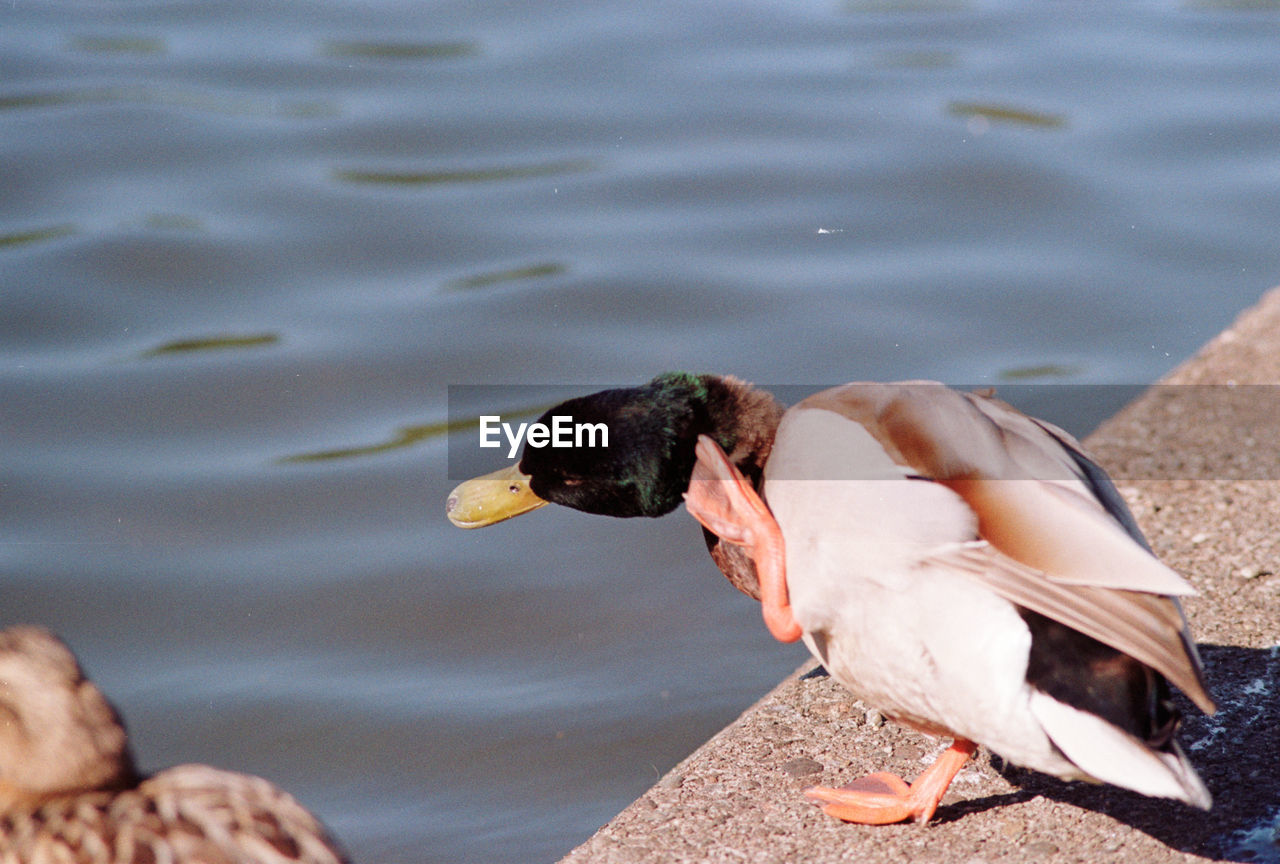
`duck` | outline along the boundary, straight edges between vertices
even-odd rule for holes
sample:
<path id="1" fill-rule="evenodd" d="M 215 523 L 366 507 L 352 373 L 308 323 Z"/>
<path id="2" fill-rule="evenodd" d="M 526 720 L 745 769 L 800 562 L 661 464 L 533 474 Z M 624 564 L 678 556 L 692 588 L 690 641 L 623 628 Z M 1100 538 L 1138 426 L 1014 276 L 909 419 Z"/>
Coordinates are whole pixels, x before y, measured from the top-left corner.
<path id="1" fill-rule="evenodd" d="M 913 782 L 881 771 L 837 788 L 814 786 L 804 792 L 834 818 L 863 825 L 930 820 L 958 773 L 981 745 L 1014 764 L 1067 780 L 1106 783 L 1208 810 L 1213 799 L 1175 737 L 1181 716 L 1170 695 L 1174 686 L 1207 714 L 1215 709 L 1180 599 L 1196 593 L 1187 579 L 1158 560 L 1110 477 L 1075 438 L 1054 424 L 1028 416 L 989 393 L 963 392 L 934 381 L 856 382 L 820 391 L 785 409 L 770 393 L 731 376 L 674 371 L 638 387 L 615 388 L 568 400 L 544 412 L 541 423 L 559 417 L 608 426 L 608 446 L 524 447 L 518 463 L 460 484 L 447 498 L 446 515 L 457 527 L 482 528 L 551 503 L 613 517 L 662 517 L 683 503 L 702 528 L 711 558 L 734 587 L 761 602 L 765 626 L 781 642 L 802 641 L 831 676 L 851 694 L 902 725 L 952 742 Z"/>
<path id="2" fill-rule="evenodd" d="M 199 764 L 178 765 L 148 776 L 138 772 L 122 719 L 97 686 L 87 678 L 70 648 L 47 628 L 21 624 L 0 631 L 0 863 L 66 861 L 99 864 L 152 861 L 180 864 L 346 864 L 347 857 L 317 819 L 291 796 L 265 779 Z"/>

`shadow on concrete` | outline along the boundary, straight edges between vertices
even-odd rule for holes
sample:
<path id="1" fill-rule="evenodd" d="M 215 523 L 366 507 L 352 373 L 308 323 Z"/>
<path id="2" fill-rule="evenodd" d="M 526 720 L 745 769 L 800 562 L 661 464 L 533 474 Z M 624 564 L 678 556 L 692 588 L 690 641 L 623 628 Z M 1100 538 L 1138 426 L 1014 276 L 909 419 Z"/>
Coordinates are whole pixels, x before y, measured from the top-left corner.
<path id="1" fill-rule="evenodd" d="M 1039 796 L 1102 812 L 1180 851 L 1225 861 L 1254 862 L 1280 862 L 1280 846 L 1272 828 L 1280 812 L 1280 687 L 1280 648 L 1253 649 L 1234 646 L 1200 645 L 1200 651 L 1219 711 L 1207 717 L 1179 696 L 1179 706 L 1186 717 L 1179 738 L 1215 799 L 1209 813 L 1164 799 L 1154 799 L 1114 787 L 1065 782 L 1011 765 L 999 769 L 1001 774 L 1020 788 L 1018 792 L 960 803 L 939 811 L 939 821 L 961 818 L 964 814 Z"/>

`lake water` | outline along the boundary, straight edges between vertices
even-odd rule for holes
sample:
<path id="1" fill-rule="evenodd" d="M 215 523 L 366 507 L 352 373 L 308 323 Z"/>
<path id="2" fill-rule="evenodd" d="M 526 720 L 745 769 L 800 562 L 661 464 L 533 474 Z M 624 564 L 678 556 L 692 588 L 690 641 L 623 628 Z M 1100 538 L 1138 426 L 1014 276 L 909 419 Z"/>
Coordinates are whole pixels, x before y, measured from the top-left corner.
<path id="1" fill-rule="evenodd" d="M 691 519 L 613 521 L 550 508 L 480 533 L 454 530 L 443 517 L 451 451 L 478 472 L 503 461 L 473 449 L 472 432 L 443 435 L 449 385 L 523 384 L 533 396 L 643 381 L 668 368 L 727 372 L 761 382 L 809 385 L 921 376 L 965 383 L 1144 384 L 1181 361 L 1280 278 L 1280 5 L 1272 1 L 1092 3 L 937 0 L 678 2 L 50 2 L 0 4 L 0 622 L 42 622 L 61 632 L 127 717 L 144 768 L 195 760 L 269 776 L 320 814 L 361 862 L 549 862 L 570 849 L 801 661 L 800 649 L 773 644 L 752 605 L 717 575 Z M 1056 418 L 1082 433 L 1116 406 L 1063 397 Z"/>

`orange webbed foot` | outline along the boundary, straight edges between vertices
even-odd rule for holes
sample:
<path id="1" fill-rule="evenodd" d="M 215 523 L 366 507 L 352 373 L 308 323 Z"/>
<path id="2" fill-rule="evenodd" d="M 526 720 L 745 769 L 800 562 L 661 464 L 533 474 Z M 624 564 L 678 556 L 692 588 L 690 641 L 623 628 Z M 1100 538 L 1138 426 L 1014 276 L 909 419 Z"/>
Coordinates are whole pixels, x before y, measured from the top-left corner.
<path id="1" fill-rule="evenodd" d="M 914 819 L 922 823 L 931 819 L 951 782 L 976 749 L 976 745 L 964 739 L 958 739 L 911 785 L 895 775 L 880 772 L 870 775 L 840 788 L 815 787 L 805 790 L 806 796 L 824 804 L 824 812 L 844 821 L 862 824 L 888 824 Z"/>
<path id="2" fill-rule="evenodd" d="M 769 509 L 749 482 L 710 437 L 701 435 L 696 446 L 696 460 L 688 491 L 684 495 L 687 509 L 704 527 L 726 541 L 747 548 L 755 564 L 759 581 L 763 614 L 768 630 L 781 642 L 794 642 L 803 634 L 792 613 L 785 577 L 785 549 L 781 530 Z"/>

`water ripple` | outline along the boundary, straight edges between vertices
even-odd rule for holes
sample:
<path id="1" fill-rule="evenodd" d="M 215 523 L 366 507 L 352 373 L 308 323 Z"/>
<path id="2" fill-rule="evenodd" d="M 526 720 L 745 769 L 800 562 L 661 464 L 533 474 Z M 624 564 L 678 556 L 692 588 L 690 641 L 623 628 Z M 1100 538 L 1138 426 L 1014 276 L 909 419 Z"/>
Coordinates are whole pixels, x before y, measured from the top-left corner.
<path id="1" fill-rule="evenodd" d="M 954 101 L 948 105 L 948 113 L 967 119 L 978 118 L 991 122 L 1001 122 L 1032 127 L 1047 128 L 1055 128 L 1064 127 L 1067 123 L 1067 118 L 1063 115 L 1037 111 L 1004 105 L 974 102 Z"/>
<path id="2" fill-rule="evenodd" d="M 427 171 L 399 171 L 364 169 L 336 169 L 333 173 L 335 178 L 341 182 L 366 185 L 422 186 L 461 183 L 485 183 L 505 180 L 524 179 L 559 175 L 590 170 L 594 166 L 586 160 L 577 160 L 525 165 L 499 166 L 489 168 Z"/>
<path id="3" fill-rule="evenodd" d="M 473 56 L 479 53 L 478 43 L 467 41 L 421 42 L 348 41 L 344 40 L 329 40 L 323 43 L 322 52 L 330 56 L 367 58 L 382 60 L 429 60 Z"/>
<path id="4" fill-rule="evenodd" d="M 11 247 L 24 246 L 57 239 L 74 234 L 76 229 L 73 225 L 64 224 L 4 234 L 0 234 L 0 249 Z"/>
<path id="5" fill-rule="evenodd" d="M 412 446 L 425 441 L 480 427 L 480 415 L 474 415 L 461 418 L 398 427 L 386 440 L 377 443 L 325 449 L 286 456 L 278 460 L 280 464 L 292 464 L 327 461 L 375 455 Z M 504 412 L 502 416 L 508 419 L 537 416 L 550 407 L 550 402 L 533 406 Z"/>
<path id="6" fill-rule="evenodd" d="M 281 338 L 276 334 L 268 333 L 242 335 L 230 334 L 191 338 L 170 341 L 145 351 L 141 356 L 148 357 L 188 354 L 198 352 L 215 351 L 258 347 L 277 344 Z"/>
<path id="7" fill-rule="evenodd" d="M 554 276 L 563 274 L 567 268 L 562 264 L 554 262 L 542 263 L 487 272 L 451 280 L 445 283 L 444 287 L 453 290 L 468 290 L 487 287 L 505 282 Z"/>
<path id="8" fill-rule="evenodd" d="M 26 110 L 88 104 L 113 104 L 130 103 L 189 109 L 220 115 L 267 116 L 307 119 L 333 116 L 339 113 L 335 104 L 325 100 L 303 101 L 286 101 L 145 86 L 103 86 L 22 93 L 0 96 L 0 110 Z"/>
<path id="9" fill-rule="evenodd" d="M 72 38 L 70 44 L 73 50 L 90 53 L 146 55 L 156 55 L 167 54 L 168 48 L 162 39 L 151 37 L 86 35 Z"/>

